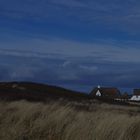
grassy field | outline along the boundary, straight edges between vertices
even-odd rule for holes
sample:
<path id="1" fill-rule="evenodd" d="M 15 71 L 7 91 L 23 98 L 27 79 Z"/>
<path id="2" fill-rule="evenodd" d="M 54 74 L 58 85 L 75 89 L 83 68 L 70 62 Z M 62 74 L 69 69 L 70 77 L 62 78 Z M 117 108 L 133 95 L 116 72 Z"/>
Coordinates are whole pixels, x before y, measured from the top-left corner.
<path id="1" fill-rule="evenodd" d="M 99 101 L 82 102 L 78 102 L 74 101 L 68 102 L 64 100 L 45 102 L 47 103 L 35 102 L 29 102 L 22 100 L 24 101 L 15 101 L 11 102 L 3 101 L 0 102 L 0 140 L 140 140 L 140 107 L 133 107 L 114 105 L 97 102 Z"/>

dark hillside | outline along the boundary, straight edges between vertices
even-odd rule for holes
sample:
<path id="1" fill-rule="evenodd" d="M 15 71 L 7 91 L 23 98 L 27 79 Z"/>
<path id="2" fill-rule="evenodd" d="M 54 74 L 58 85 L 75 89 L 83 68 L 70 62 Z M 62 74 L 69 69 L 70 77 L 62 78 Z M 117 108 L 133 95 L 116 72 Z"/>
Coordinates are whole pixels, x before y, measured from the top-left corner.
<path id="1" fill-rule="evenodd" d="M 0 85 L 0 98 L 3 99 L 11 100 L 24 99 L 35 101 L 44 101 L 49 98 L 57 99 L 60 98 L 66 98 L 70 100 L 77 100 L 86 99 L 90 98 L 86 94 L 74 91 L 59 87 L 55 86 L 45 85 L 47 84 L 41 84 L 30 82 L 1 82 Z"/>
<path id="2" fill-rule="evenodd" d="M 122 100 L 115 100 L 114 98 L 98 97 L 92 96 L 89 94 L 79 92 L 70 90 L 60 87 L 43 84 L 36 83 L 30 82 L 0 82 L 0 99 L 3 100 L 11 100 L 9 101 L 18 100 L 22 100 L 22 99 L 30 101 L 43 101 L 43 102 L 47 101 L 51 101 L 60 99 L 64 99 L 68 101 L 76 101 L 80 102 L 84 101 L 85 102 L 89 102 L 93 100 L 97 100 L 101 103 L 105 102 L 110 104 L 125 105 L 129 105 L 131 104 L 127 102 Z M 132 104 L 131 105 L 132 107 Z"/>

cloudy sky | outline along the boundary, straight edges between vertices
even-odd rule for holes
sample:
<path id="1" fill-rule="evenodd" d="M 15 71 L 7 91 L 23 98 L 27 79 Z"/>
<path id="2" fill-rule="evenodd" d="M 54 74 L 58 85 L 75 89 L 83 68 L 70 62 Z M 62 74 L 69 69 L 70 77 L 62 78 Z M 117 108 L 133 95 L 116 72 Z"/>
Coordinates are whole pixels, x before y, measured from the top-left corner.
<path id="1" fill-rule="evenodd" d="M 98 85 L 105 86 L 111 86 L 129 90 L 140 87 L 140 10 L 140 0 L 69 0 L 0 0 L 0 81 L 31 81 L 44 83 L 61 86 L 76 90 L 89 92 L 92 88 Z"/>

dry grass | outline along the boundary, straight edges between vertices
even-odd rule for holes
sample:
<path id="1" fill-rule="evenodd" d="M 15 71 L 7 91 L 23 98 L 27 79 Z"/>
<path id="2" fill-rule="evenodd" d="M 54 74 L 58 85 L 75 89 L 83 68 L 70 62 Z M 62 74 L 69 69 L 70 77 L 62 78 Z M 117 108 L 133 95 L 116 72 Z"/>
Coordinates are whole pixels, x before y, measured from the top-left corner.
<path id="1" fill-rule="evenodd" d="M 115 105 L 101 104 L 95 103 L 93 100 L 93 103 L 87 103 L 69 102 L 67 103 L 62 100 L 61 101 L 45 103 L 33 103 L 25 101 L 5 102 L 0 102 L 0 140 L 140 140 L 140 115 L 139 113 L 140 109 L 137 107 L 128 107 Z"/>

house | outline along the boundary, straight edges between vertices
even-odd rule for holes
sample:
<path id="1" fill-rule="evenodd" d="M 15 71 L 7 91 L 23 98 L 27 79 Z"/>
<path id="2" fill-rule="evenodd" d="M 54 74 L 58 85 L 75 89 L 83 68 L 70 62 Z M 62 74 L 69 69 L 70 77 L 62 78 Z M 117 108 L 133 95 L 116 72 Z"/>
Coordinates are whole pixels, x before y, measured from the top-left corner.
<path id="1" fill-rule="evenodd" d="M 132 97 L 129 99 L 132 101 L 140 101 L 140 89 L 134 89 Z"/>
<path id="2" fill-rule="evenodd" d="M 117 88 L 107 87 L 101 87 L 99 86 L 95 88 L 91 91 L 90 96 L 96 97 L 94 96 L 98 97 L 111 98 L 113 99 L 116 98 L 120 98 L 121 95 L 119 90 Z"/>
<path id="3" fill-rule="evenodd" d="M 131 97 L 131 95 L 130 95 L 126 92 L 122 94 L 121 97 L 122 100 L 129 100 Z"/>

